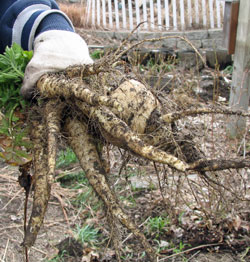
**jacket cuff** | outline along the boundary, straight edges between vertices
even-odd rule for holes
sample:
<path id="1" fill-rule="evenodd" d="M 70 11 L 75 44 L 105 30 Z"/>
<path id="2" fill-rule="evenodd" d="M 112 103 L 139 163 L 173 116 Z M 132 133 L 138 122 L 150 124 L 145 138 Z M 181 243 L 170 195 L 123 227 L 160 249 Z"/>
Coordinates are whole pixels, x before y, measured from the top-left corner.
<path id="1" fill-rule="evenodd" d="M 69 18 L 63 12 L 59 10 L 53 10 L 49 9 L 51 10 L 33 10 L 31 11 L 27 10 L 27 14 L 23 14 L 25 15 L 19 19 L 17 18 L 13 27 L 12 39 L 12 43 L 16 42 L 17 43 L 27 50 L 32 50 L 33 46 L 34 39 L 36 34 L 36 32 L 41 22 L 48 16 L 54 14 L 60 14 L 68 23 L 72 30 L 73 32 L 73 25 Z M 25 17 L 29 17 L 29 19 L 25 19 Z"/>
<path id="2" fill-rule="evenodd" d="M 35 38 L 40 34 L 46 31 L 57 30 L 63 31 L 67 31 L 74 32 L 74 28 L 72 28 L 72 25 L 68 19 L 65 19 L 65 16 L 62 16 L 61 13 L 52 13 L 48 15 L 39 23 L 35 33 Z"/>

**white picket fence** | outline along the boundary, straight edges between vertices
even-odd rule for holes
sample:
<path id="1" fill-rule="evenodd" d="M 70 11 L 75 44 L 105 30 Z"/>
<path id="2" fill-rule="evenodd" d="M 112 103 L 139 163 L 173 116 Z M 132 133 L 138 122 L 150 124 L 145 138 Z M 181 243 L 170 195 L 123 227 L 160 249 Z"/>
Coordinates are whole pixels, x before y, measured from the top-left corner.
<path id="1" fill-rule="evenodd" d="M 133 30 L 138 24 L 142 23 L 138 30 L 146 31 L 167 30 L 181 30 L 209 28 L 221 28 L 222 26 L 224 10 L 224 2 L 220 0 L 133 0 L 87 0 L 87 23 L 90 23 L 94 27 L 121 30 Z"/>

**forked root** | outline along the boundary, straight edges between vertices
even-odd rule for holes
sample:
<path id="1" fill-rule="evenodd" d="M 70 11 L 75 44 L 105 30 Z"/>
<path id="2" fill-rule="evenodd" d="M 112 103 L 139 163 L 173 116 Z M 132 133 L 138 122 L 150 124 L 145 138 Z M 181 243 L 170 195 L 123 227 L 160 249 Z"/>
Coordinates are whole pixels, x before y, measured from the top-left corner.
<path id="1" fill-rule="evenodd" d="M 48 168 L 47 167 L 47 153 L 45 139 L 45 131 L 46 133 L 45 123 L 33 122 L 33 126 L 31 136 L 34 145 L 33 148 L 33 153 L 34 161 L 33 159 L 34 171 L 33 181 L 34 189 L 34 198 L 32 210 L 30 218 L 23 242 L 23 246 L 27 247 L 31 247 L 34 243 L 37 237 L 37 235 L 43 223 L 44 217 L 49 199 L 51 187 L 48 182 L 47 175 Z"/>
<path id="2" fill-rule="evenodd" d="M 93 110 L 91 115 L 94 119 L 95 117 L 97 121 L 100 125 L 100 127 L 109 135 L 105 137 L 108 141 L 109 137 L 108 136 L 112 136 L 120 141 L 124 148 L 129 149 L 141 156 L 153 161 L 169 165 L 171 167 L 183 172 L 190 166 L 174 156 L 163 151 L 158 149 L 151 145 L 147 145 L 130 129 L 126 123 L 117 117 L 110 111 L 105 108 L 99 108 Z"/>
<path id="3" fill-rule="evenodd" d="M 123 111 L 123 109 L 119 103 L 114 99 L 103 95 L 99 95 L 88 88 L 87 85 L 82 82 L 79 78 L 75 79 L 69 79 L 62 75 L 47 75 L 42 76 L 39 80 L 37 84 L 37 88 L 42 95 L 49 98 L 57 98 L 61 96 L 65 98 L 76 98 L 89 104 L 94 106 L 97 105 L 103 105 L 109 107 L 114 107 L 119 111 Z"/>
<path id="4" fill-rule="evenodd" d="M 57 100 L 52 99 L 46 104 L 45 109 L 45 120 L 40 123 L 33 121 L 33 127 L 31 132 L 31 136 L 34 145 L 33 150 L 33 154 L 34 158 L 33 162 L 34 170 L 33 182 L 34 188 L 34 199 L 33 204 L 32 211 L 27 229 L 25 235 L 23 245 L 26 247 L 31 247 L 34 243 L 36 239 L 41 226 L 42 226 L 50 195 L 52 183 L 54 182 L 54 175 L 56 162 L 57 139 L 60 128 L 61 113 L 64 106 Z"/>
<path id="5" fill-rule="evenodd" d="M 194 170 L 202 172 L 207 171 L 216 171 L 233 168 L 233 169 L 250 167 L 250 163 L 249 159 L 208 159 L 204 158 L 188 164 L 172 155 L 167 153 L 162 150 L 158 149 L 152 145 L 147 144 L 137 136 L 137 135 L 125 122 L 120 119 L 108 109 L 103 107 L 89 107 L 84 103 L 80 102 L 79 100 L 75 100 L 75 103 L 82 112 L 89 115 L 98 123 L 103 136 L 108 141 L 113 144 L 126 150 L 130 150 L 144 158 L 151 160 L 155 162 L 166 164 L 173 168 L 183 172 L 190 170 Z"/>
<path id="6" fill-rule="evenodd" d="M 138 238 L 145 249 L 146 252 L 152 262 L 156 260 L 155 252 L 149 243 L 144 235 L 139 229 L 124 212 L 119 205 L 118 201 L 116 197 L 113 193 L 108 184 L 105 171 L 101 164 L 95 144 L 92 138 L 88 133 L 87 125 L 83 124 L 74 118 L 74 120 L 68 119 L 65 125 L 65 129 L 68 135 L 68 140 L 69 144 L 77 156 L 80 162 L 81 166 L 86 173 L 86 176 L 94 189 L 103 201 L 108 211 L 111 212 L 112 216 L 116 218 Z"/>

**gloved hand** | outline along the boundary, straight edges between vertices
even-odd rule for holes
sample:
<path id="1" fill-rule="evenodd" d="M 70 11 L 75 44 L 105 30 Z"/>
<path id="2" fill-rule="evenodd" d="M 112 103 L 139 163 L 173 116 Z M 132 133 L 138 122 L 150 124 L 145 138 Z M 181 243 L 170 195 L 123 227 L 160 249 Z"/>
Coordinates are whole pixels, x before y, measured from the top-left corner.
<path id="1" fill-rule="evenodd" d="M 34 42 L 34 53 L 32 58 L 26 68 L 23 83 L 21 89 L 21 94 L 27 99 L 31 98 L 33 94 L 35 89 L 36 83 L 43 74 L 50 72 L 54 72 L 58 71 L 63 70 L 67 67 L 73 65 L 87 64 L 91 64 L 94 62 L 90 57 L 88 48 L 86 43 L 78 34 L 71 32 L 67 31 L 55 30 L 46 31 L 37 36 Z"/>

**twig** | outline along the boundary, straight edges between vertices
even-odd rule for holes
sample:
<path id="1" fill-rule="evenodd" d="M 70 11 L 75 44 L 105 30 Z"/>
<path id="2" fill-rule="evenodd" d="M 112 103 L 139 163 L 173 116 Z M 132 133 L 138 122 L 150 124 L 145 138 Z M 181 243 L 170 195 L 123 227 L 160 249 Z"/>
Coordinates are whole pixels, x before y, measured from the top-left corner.
<path id="1" fill-rule="evenodd" d="M 16 178 L 12 176 L 1 174 L 0 173 L 0 177 L 6 179 L 7 180 L 11 180 L 16 182 Z M 7 167 L 9 167 L 8 165 Z M 15 171 L 15 173 L 16 173 L 16 172 Z"/>
<path id="2" fill-rule="evenodd" d="M 32 249 L 33 249 L 38 252 L 44 255 L 47 255 L 47 253 L 39 249 L 34 247 L 33 245 L 31 248 Z"/>
<path id="3" fill-rule="evenodd" d="M 180 253 L 173 254 L 169 256 L 163 258 L 159 260 L 159 262 L 164 261 L 170 258 L 183 254 L 199 249 L 201 249 L 207 247 L 222 245 L 221 243 L 217 243 L 215 244 L 208 244 L 202 245 L 192 248 L 188 249 L 184 251 L 178 252 Z"/>
<path id="4" fill-rule="evenodd" d="M 120 54 L 118 53 L 121 52 L 122 47 L 124 47 L 127 43 L 129 39 L 133 34 L 141 25 L 145 23 L 146 22 L 140 22 L 129 34 L 125 39 L 120 45 L 114 54 L 114 57 Z"/>
<path id="5" fill-rule="evenodd" d="M 58 221 L 52 222 L 48 222 L 50 223 L 46 222 L 44 225 L 45 228 L 54 227 L 56 225 L 61 225 L 59 226 L 64 227 L 64 223 L 61 222 L 65 222 L 65 218 L 63 219 Z"/>
<path id="6" fill-rule="evenodd" d="M 25 257 L 26 262 L 29 262 L 28 247 L 24 247 Z"/>
<path id="7" fill-rule="evenodd" d="M 70 228 L 70 225 L 68 217 L 66 211 L 65 211 L 63 202 L 61 197 L 55 192 L 54 191 L 54 195 L 58 200 L 61 206 L 65 219 L 69 228 Z"/>
<path id="8" fill-rule="evenodd" d="M 6 255 L 9 243 L 9 238 L 8 238 L 4 252 L 3 256 L 1 260 L 4 262 Z"/>
<path id="9" fill-rule="evenodd" d="M 162 199 L 167 210 L 167 205 L 166 200 L 164 196 L 163 188 L 162 187 L 159 174 L 157 166 L 155 162 L 153 162 L 154 167 L 157 177 L 159 187 Z"/>
<path id="10" fill-rule="evenodd" d="M 33 246 L 32 245 L 31 249 L 35 249 L 34 250 L 39 252 L 44 255 L 47 255 L 47 253 Z M 10 241 L 20 244 L 19 241 L 11 238 L 10 239 L 9 237 Z M 10 237 L 10 236 L 6 234 L 6 235 Z"/>
<path id="11" fill-rule="evenodd" d="M 195 52 L 199 57 L 204 65 L 205 67 L 206 65 L 206 63 L 204 59 L 200 53 L 197 49 L 192 43 L 192 42 L 187 39 L 187 38 L 180 36 L 165 36 L 163 37 L 147 39 L 142 40 L 137 42 L 137 43 L 130 45 L 127 49 L 123 51 L 115 57 L 114 58 L 112 62 L 115 63 L 117 61 L 125 54 L 130 50 L 146 42 L 156 42 L 161 41 L 167 39 L 177 38 L 182 40 L 186 42 L 192 47 Z"/>
<path id="12" fill-rule="evenodd" d="M 12 229 L 21 227 L 24 225 L 15 225 L 11 226 L 5 227 L 0 228 L 0 232 L 8 229 Z"/>
<path id="13" fill-rule="evenodd" d="M 201 251 L 200 250 L 198 251 L 189 258 L 186 262 L 192 261 L 190 260 L 192 259 L 200 253 Z"/>
<path id="14" fill-rule="evenodd" d="M 16 194 L 8 201 L 4 207 L 0 209 L 1 210 L 5 209 L 16 197 L 16 196 L 22 192 L 23 191 L 22 187 L 17 193 L 16 191 Z"/>

